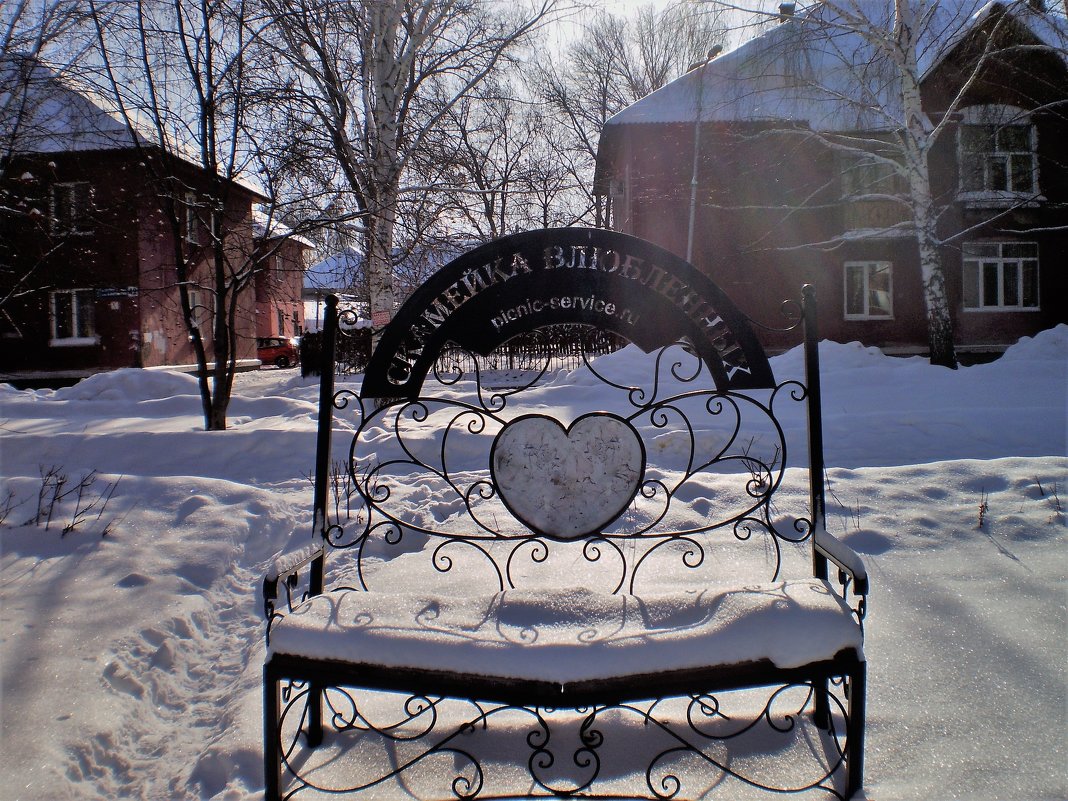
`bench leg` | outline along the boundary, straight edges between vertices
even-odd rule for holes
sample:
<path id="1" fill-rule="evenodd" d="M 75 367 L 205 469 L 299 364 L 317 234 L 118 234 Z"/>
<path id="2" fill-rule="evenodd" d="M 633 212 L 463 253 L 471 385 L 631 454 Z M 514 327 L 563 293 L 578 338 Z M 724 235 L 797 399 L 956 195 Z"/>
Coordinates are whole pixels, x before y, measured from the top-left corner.
<path id="1" fill-rule="evenodd" d="M 851 672 L 848 681 L 848 707 L 847 748 L 846 760 L 847 764 L 847 780 L 846 797 L 851 798 L 863 788 L 865 718 L 866 714 L 866 662 L 858 662 Z"/>
<path id="2" fill-rule="evenodd" d="M 312 682 L 309 687 L 309 692 L 307 708 L 307 721 L 306 738 L 309 748 L 316 748 L 322 743 L 324 735 L 323 730 L 323 704 L 324 688 Z"/>
<path id="3" fill-rule="evenodd" d="M 265 797 L 266 801 L 276 801 L 280 799 L 281 767 L 279 720 L 280 688 L 277 678 L 273 676 L 269 665 L 264 668 L 264 763 Z"/>
<path id="4" fill-rule="evenodd" d="M 826 677 L 813 681 L 814 697 L 814 706 L 813 717 L 815 725 L 820 729 L 827 731 L 831 731 L 831 718 L 829 697 L 828 680 Z"/>

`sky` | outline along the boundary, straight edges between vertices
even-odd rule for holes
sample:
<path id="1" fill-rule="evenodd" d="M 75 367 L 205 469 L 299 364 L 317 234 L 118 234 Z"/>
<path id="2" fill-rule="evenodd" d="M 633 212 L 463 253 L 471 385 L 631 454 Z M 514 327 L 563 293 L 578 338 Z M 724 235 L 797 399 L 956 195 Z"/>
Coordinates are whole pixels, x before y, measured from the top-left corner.
<path id="1" fill-rule="evenodd" d="M 589 5 L 617 15 L 634 16 L 640 8 L 648 6 L 661 10 L 673 4 L 671 0 L 592 0 Z M 565 15 L 565 18 L 555 25 L 556 31 L 552 37 L 562 47 L 572 38 L 580 36 L 583 22 L 591 12 L 581 7 L 573 13 Z M 740 3 L 741 7 L 777 10 L 778 6 L 777 0 L 753 0 L 752 3 Z M 734 25 L 750 21 L 753 15 L 744 11 L 727 12 Z M 749 36 L 743 32 L 744 28 L 731 34 L 731 43 L 738 44 Z"/>

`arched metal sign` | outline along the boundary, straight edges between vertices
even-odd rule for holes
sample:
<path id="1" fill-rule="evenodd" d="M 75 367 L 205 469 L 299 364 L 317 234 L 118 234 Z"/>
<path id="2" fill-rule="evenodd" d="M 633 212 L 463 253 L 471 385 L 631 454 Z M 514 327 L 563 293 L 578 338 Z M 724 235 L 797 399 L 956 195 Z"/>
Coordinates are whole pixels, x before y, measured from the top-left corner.
<path id="1" fill-rule="evenodd" d="M 498 239 L 460 256 L 438 271 L 412 295 L 384 331 L 365 373 L 362 394 L 366 397 L 417 397 L 425 377 L 445 345 L 450 342 L 484 356 L 515 335 L 555 324 L 578 323 L 613 331 L 647 351 L 686 339 L 709 367 L 718 389 L 773 387 L 774 381 L 767 357 L 744 316 L 707 276 L 676 255 L 641 239 L 604 229 L 567 228 L 530 231 Z"/>

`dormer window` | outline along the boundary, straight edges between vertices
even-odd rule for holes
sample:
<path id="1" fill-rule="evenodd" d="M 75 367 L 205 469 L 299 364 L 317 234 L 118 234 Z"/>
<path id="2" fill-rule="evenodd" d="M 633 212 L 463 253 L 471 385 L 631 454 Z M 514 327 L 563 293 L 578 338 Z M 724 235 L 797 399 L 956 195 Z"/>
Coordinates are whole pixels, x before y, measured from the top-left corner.
<path id="1" fill-rule="evenodd" d="M 1037 138 L 1029 114 L 1021 109 L 1009 106 L 975 106 L 965 110 L 959 134 L 960 184 L 962 192 L 970 194 L 983 193 L 1005 196 L 1032 196 L 1038 193 L 1036 144 Z"/>

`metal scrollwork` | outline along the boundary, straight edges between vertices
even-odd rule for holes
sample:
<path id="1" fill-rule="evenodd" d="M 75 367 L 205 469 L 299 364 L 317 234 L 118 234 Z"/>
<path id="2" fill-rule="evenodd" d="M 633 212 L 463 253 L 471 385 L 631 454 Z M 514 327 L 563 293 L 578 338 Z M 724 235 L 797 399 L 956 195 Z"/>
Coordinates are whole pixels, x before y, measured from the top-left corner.
<path id="1" fill-rule="evenodd" d="M 552 383 L 549 357 L 521 382 L 502 388 L 486 386 L 490 373 L 481 368 L 478 355 L 466 353 L 454 360 L 454 369 L 435 369 L 442 392 L 425 391 L 419 400 L 398 400 L 367 411 L 348 389 L 336 394 L 336 409 L 356 408 L 347 472 L 359 498 L 360 519 L 331 522 L 325 539 L 332 547 L 352 549 L 359 559 L 382 559 L 398 553 L 422 550 L 431 541 L 435 569 L 443 577 L 456 574 L 454 560 L 442 560 L 444 542 L 479 543 L 477 563 L 489 567 L 492 582 L 518 587 L 516 564 L 522 554 L 535 563 L 547 544 L 531 547 L 539 538 L 509 511 L 488 471 L 489 449 L 494 437 L 524 408 L 518 399 Z M 623 560 L 622 577 L 614 571 L 604 577 L 606 592 L 635 586 L 646 555 L 683 534 L 692 536 L 731 532 L 739 542 L 760 536 L 773 560 L 768 576 L 777 576 L 782 555 L 779 541 L 800 542 L 797 530 L 780 530 L 769 509 L 770 498 L 782 481 L 786 460 L 786 437 L 772 406 L 804 400 L 804 386 L 790 381 L 772 390 L 765 404 L 750 394 L 712 388 L 703 361 L 686 346 L 674 345 L 651 354 L 649 380 L 643 384 L 612 377 L 613 364 L 583 363 L 593 380 L 616 392 L 615 408 L 643 440 L 651 459 L 629 506 L 617 520 L 576 546 L 587 563 L 607 549 Z M 415 516 L 407 514 L 415 498 L 435 498 Z M 713 505 L 693 499 L 710 496 L 717 502 Z M 702 553 L 702 545 L 695 544 L 692 554 Z M 356 571 L 370 581 L 370 571 Z"/>
<path id="2" fill-rule="evenodd" d="M 720 694 L 695 694 L 679 699 L 657 699 L 642 703 L 619 703 L 567 709 L 469 701 L 421 695 L 388 699 L 362 689 L 332 687 L 327 689 L 327 744 L 342 732 L 373 733 L 389 744 L 391 758 L 373 761 L 374 770 L 353 779 L 335 747 L 320 759 L 293 759 L 301 727 L 306 726 L 309 685 L 293 682 L 283 688 L 285 703 L 278 731 L 288 785 L 287 798 L 299 798 L 317 791 L 346 794 L 399 781 L 415 797 L 468 799 L 500 796 L 617 798 L 623 794 L 611 783 L 618 777 L 606 771 L 625 747 L 627 770 L 643 774 L 649 794 L 658 799 L 700 796 L 716 785 L 732 783 L 767 790 L 773 795 L 844 799 L 834 780 L 847 754 L 847 708 L 841 697 L 848 693 L 845 682 L 837 679 L 829 684 L 831 716 L 827 729 L 816 726 L 812 712 L 816 686 L 806 683 L 767 687 L 762 705 L 745 715 L 729 710 Z M 760 743 L 762 751 L 790 751 L 795 758 L 788 776 L 762 774 L 763 763 L 730 759 L 726 743 Z M 508 758 L 512 765 L 526 764 L 526 785 L 512 774 L 509 786 L 488 783 L 487 763 L 500 758 L 498 736 L 527 751 L 525 759 Z"/>
<path id="3" fill-rule="evenodd" d="M 344 578 L 360 590 L 390 589 L 388 565 L 399 557 L 431 587 L 485 588 L 488 593 L 543 586 L 545 577 L 606 593 L 638 595 L 668 570 L 699 586 L 752 567 L 754 581 L 778 581 L 788 559 L 800 558 L 798 545 L 815 540 L 812 519 L 771 508 L 786 475 L 787 439 L 782 421 L 801 414 L 808 390 L 797 380 L 749 393 L 716 388 L 701 357 L 683 343 L 651 353 L 642 382 L 610 356 L 593 363 L 584 353 L 571 383 L 593 382 L 607 410 L 640 439 L 644 471 L 620 492 L 622 513 L 589 529 L 534 531 L 507 506 L 508 481 L 497 484 L 491 465 L 492 444 L 513 421 L 535 409 L 553 408 L 554 360 L 549 353 L 521 378 L 476 354 L 450 350 L 435 364 L 420 398 L 367 403 L 349 388 L 335 393 L 332 406 L 353 430 L 345 467 L 354 502 L 320 524 L 324 548 L 347 550 L 353 564 Z M 404 694 L 281 680 L 277 736 L 286 799 L 353 792 L 397 784 L 414 797 L 467 799 L 512 796 L 613 798 L 621 795 L 614 761 L 624 752 L 628 774 L 644 775 L 645 793 L 661 800 L 706 795 L 713 787 L 737 785 L 802 796 L 845 798 L 838 785 L 848 750 L 850 682 L 840 674 L 795 677 L 787 682 L 741 692 L 758 694 L 736 709 L 730 693 L 694 692 L 672 697 L 556 709 L 542 705 L 475 700 L 424 693 Z M 306 598 L 293 573 L 280 574 L 264 596 L 269 625 Z M 732 758 L 726 743 L 759 743 L 749 750 L 791 752 L 789 775 L 761 775 L 761 761 Z M 322 746 L 297 756 L 299 739 L 317 713 L 326 731 Z M 502 641 L 528 643 L 540 636 L 537 627 L 496 622 Z M 433 603 L 418 613 L 428 628 L 439 611 Z M 867 600 L 860 594 L 853 615 L 863 622 Z M 844 596 L 856 588 L 845 573 L 838 577 Z M 344 771 L 346 748 L 361 769 Z M 593 629 L 578 633 L 580 643 L 599 639 Z M 503 758 L 510 765 L 506 771 L 488 770 Z M 362 758 L 362 748 L 377 748 L 373 758 Z"/>

